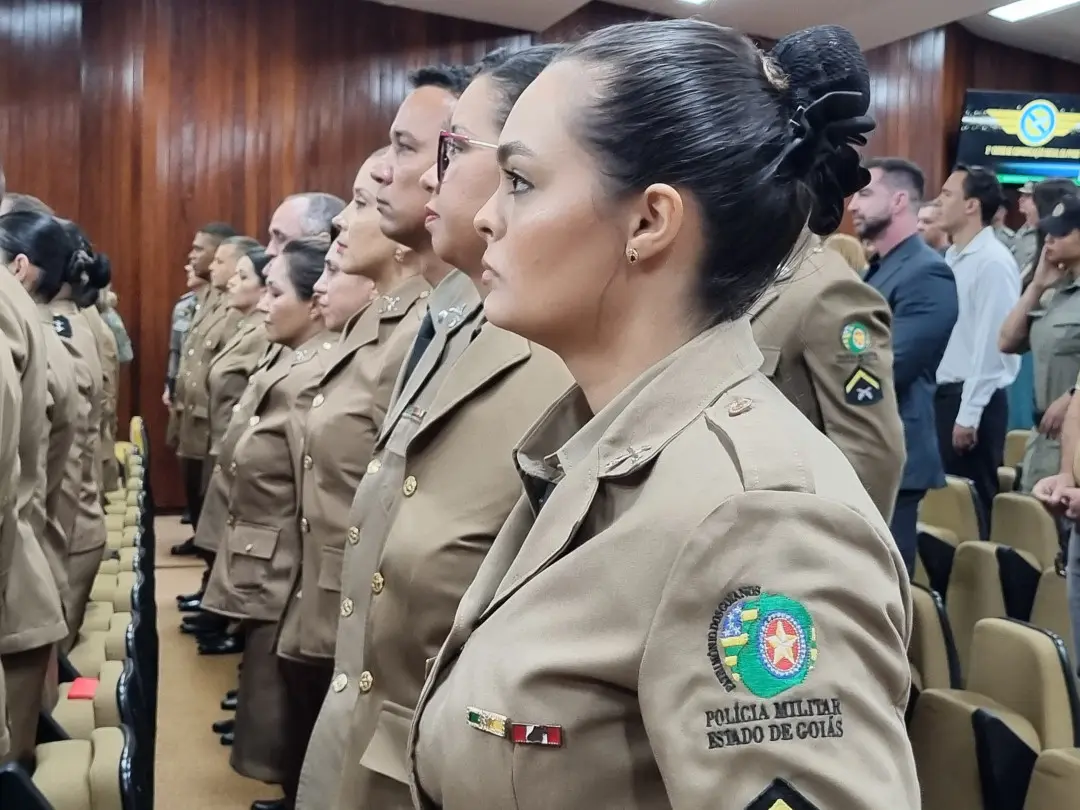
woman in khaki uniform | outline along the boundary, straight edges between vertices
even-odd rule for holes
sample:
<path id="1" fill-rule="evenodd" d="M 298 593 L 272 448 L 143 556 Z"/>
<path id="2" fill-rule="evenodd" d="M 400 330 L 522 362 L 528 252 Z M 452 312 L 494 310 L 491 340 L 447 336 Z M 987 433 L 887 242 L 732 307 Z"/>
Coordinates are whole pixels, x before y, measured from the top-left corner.
<path id="1" fill-rule="evenodd" d="M 343 332 L 339 349 L 320 380 L 310 410 L 295 425 L 303 432 L 291 446 L 300 456 L 293 463 L 301 472 L 300 526 L 303 544 L 303 561 L 282 624 L 278 650 L 287 691 L 285 808 L 293 806 L 306 747 L 333 674 L 334 643 L 341 604 L 342 563 L 351 502 L 370 460 L 375 437 L 387 411 L 397 375 L 422 320 L 430 287 L 418 272 L 412 256 L 381 233 L 376 198 L 379 188 L 371 175 L 378 152 L 361 166 L 354 181 L 352 202 L 333 221 L 338 234 L 327 255 L 323 276 L 316 287 L 328 329 Z M 374 290 L 381 294 L 369 305 Z"/>
<path id="2" fill-rule="evenodd" d="M 198 527 L 198 545 L 204 545 L 206 531 L 220 543 L 202 605 L 207 610 L 241 622 L 245 640 L 231 763 L 240 774 L 274 784 L 282 783 L 282 764 L 284 693 L 274 648 L 278 625 L 301 558 L 300 532 L 297 523 L 299 474 L 292 462 L 290 422 L 310 405 L 314 382 L 321 376 L 337 342 L 326 330 L 312 290 L 321 273 L 329 240 L 309 239 L 289 243 L 281 255 L 269 264 L 265 297 L 267 338 L 276 345 L 267 355 L 242 398 L 237 415 L 247 415 L 247 422 L 233 419 L 223 439 L 207 495 L 205 518 Z"/>
<path id="3" fill-rule="evenodd" d="M 456 606 L 520 492 L 510 452 L 526 428 L 569 386 L 565 365 L 549 352 L 485 322 L 479 305 L 445 304 L 446 300 L 470 301 L 454 287 L 467 285 L 475 300 L 487 291 L 482 285 L 484 244 L 471 222 L 482 204 L 500 184 L 493 144 L 513 101 L 559 49 L 546 45 L 511 56 L 501 51 L 485 59 L 483 71 L 463 93 L 453 112 L 453 135 L 443 134 L 436 162 L 420 181 L 433 196 L 426 206 L 432 245 L 439 258 L 462 271 L 441 282 L 428 299 L 435 336 L 410 377 L 402 376 L 388 416 L 376 440 L 375 455 L 355 495 L 347 529 L 334 675 L 308 750 L 298 806 L 307 809 L 355 808 L 394 810 L 410 808 L 405 743 L 412 710 L 422 685 L 425 660 L 434 656 L 450 628 Z"/>
<path id="4" fill-rule="evenodd" d="M 103 404 L 101 418 L 99 450 L 99 489 L 102 493 L 113 492 L 118 487 L 118 472 L 115 454 L 115 443 L 117 432 L 117 406 L 119 394 L 119 378 L 120 366 L 116 337 L 99 313 L 96 303 L 82 308 L 82 313 L 92 330 L 102 366 L 103 384 Z"/>
<path id="5" fill-rule="evenodd" d="M 4 594 L 7 588 L 11 562 L 18 539 L 19 527 L 17 501 L 19 477 L 19 460 L 18 455 L 22 399 L 20 380 L 13 360 L 11 343 L 6 335 L 0 330 L 0 438 L 0 546 L 0 626 L 4 621 Z M 11 749 L 11 737 L 8 726 L 6 687 L 3 669 L 0 665 L 0 763 L 5 760 Z"/>
<path id="6" fill-rule="evenodd" d="M 565 360 L 578 384 L 525 435 L 514 457 L 525 490 L 462 601 L 447 639 L 431 666 L 412 726 L 408 760 L 417 808 L 506 810 L 541 806 L 572 810 L 742 809 L 916 810 L 921 796 L 903 720 L 911 681 L 905 650 L 911 629 L 910 587 L 888 527 L 843 454 L 764 377 L 746 311 L 769 286 L 808 221 L 814 233 L 829 233 L 841 222 L 844 198 L 869 181 L 854 147 L 870 129 L 868 72 L 857 44 L 846 30 L 827 25 L 785 37 L 767 57 L 737 32 L 693 19 L 619 25 L 593 33 L 560 57 L 520 97 L 498 141 L 503 183 L 475 220 L 488 239 L 485 308 L 491 321 L 550 347 Z"/>
<path id="7" fill-rule="evenodd" d="M 20 380 L 22 401 L 17 442 L 19 475 L 17 497 L 18 527 L 15 537 L 7 537 L 0 563 L 7 566 L 0 620 L 0 666 L 5 671 L 7 712 L 11 738 L 10 758 L 32 766 L 37 725 L 53 647 L 67 633 L 60 594 L 42 546 L 46 524 L 44 497 L 46 486 L 46 455 L 43 441 L 48 429 L 45 420 L 48 396 L 48 371 L 47 350 L 36 307 L 15 273 L 28 263 L 24 250 L 34 251 L 15 239 L 6 229 L 0 229 L 0 258 L 8 269 L 0 270 L 0 332 L 7 338 Z M 3 220 L 8 225 L 17 220 Z M 57 238 L 65 239 L 61 230 Z"/>

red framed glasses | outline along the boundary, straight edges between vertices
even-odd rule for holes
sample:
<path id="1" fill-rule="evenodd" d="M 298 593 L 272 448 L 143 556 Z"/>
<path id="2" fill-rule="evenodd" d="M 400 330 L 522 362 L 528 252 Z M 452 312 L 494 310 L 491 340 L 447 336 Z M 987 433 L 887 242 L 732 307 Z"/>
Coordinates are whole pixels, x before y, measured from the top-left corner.
<path id="1" fill-rule="evenodd" d="M 474 147 L 490 149 L 497 149 L 498 145 L 477 140 L 461 134 L 442 130 L 439 134 L 437 165 L 437 180 L 441 184 L 453 157 L 467 147 Z"/>

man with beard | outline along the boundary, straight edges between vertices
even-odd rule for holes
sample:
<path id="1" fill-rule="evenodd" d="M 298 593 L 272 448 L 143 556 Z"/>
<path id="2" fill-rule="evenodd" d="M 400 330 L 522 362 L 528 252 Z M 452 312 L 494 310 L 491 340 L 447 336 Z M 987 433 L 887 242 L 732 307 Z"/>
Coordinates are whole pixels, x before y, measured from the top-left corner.
<path id="1" fill-rule="evenodd" d="M 928 489 L 944 486 L 944 470 L 938 446 L 935 417 L 936 372 L 959 314 L 955 279 L 943 257 L 920 236 L 919 210 L 922 205 L 925 183 L 923 173 L 916 165 L 900 158 L 882 158 L 866 162 L 872 181 L 852 198 L 849 207 L 858 236 L 873 243 L 875 256 L 864 279 L 885 297 L 892 311 L 893 375 L 904 429 L 907 460 L 890 527 L 911 575 L 915 570 L 918 505 Z"/>

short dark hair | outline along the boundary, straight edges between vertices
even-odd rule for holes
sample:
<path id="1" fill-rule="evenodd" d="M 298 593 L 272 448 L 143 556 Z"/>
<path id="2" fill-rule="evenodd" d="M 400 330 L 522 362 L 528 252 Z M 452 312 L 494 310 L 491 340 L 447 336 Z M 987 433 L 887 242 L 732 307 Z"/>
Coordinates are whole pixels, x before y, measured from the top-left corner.
<path id="1" fill-rule="evenodd" d="M 10 207 L 8 213 L 12 213 L 20 211 L 28 211 L 55 216 L 55 211 L 41 200 L 33 195 L 11 192 L 5 195 L 3 199 Z"/>
<path id="2" fill-rule="evenodd" d="M 414 90 L 429 86 L 441 88 L 459 97 L 464 91 L 472 79 L 473 70 L 470 66 L 456 65 L 430 65 L 411 71 L 408 76 L 409 84 Z"/>
<path id="3" fill-rule="evenodd" d="M 870 158 L 862 163 L 867 170 L 875 168 L 880 169 L 893 185 L 901 185 L 910 192 L 912 206 L 921 207 L 925 197 L 925 175 L 919 166 L 912 162 L 898 157 Z"/>
<path id="4" fill-rule="evenodd" d="M 515 52 L 505 48 L 501 48 L 488 54 L 478 65 L 475 77 L 488 76 L 499 94 L 499 102 L 495 112 L 494 121 L 500 129 L 505 123 L 513 106 L 524 91 L 551 62 L 566 48 L 562 44 L 548 44 L 531 47 Z"/>
<path id="5" fill-rule="evenodd" d="M 237 248 L 238 252 L 246 255 L 255 249 L 259 249 L 263 246 L 257 240 L 249 236 L 241 235 L 225 238 L 219 247 L 224 246 L 231 246 Z"/>
<path id="6" fill-rule="evenodd" d="M 231 237 L 238 235 L 237 231 L 229 224 L 222 222 L 211 222 L 198 229 L 198 233 L 204 233 L 214 238 L 219 242 Z"/>
<path id="7" fill-rule="evenodd" d="M 704 249 L 698 269 L 698 302 L 708 323 L 728 322 L 743 316 L 775 279 L 807 228 L 819 235 L 831 233 L 841 223 L 845 198 L 867 184 L 868 177 L 852 144 L 862 144 L 874 121 L 869 117 L 869 70 L 851 33 L 837 26 L 819 26 L 784 37 L 766 57 L 749 38 L 731 29 L 694 19 L 623 23 L 593 32 L 558 58 L 583 64 L 592 86 L 568 125 L 597 165 L 604 194 L 614 199 L 642 191 L 653 183 L 665 183 L 690 193 L 701 210 Z M 803 113 L 815 104 L 813 129 Z M 827 96 L 843 105 L 826 104 Z"/>
<path id="8" fill-rule="evenodd" d="M 245 255 L 251 262 L 257 278 L 261 286 L 265 286 L 266 282 L 266 269 L 273 257 L 266 253 L 265 249 L 260 246 L 245 253 Z"/>
<path id="9" fill-rule="evenodd" d="M 286 264 L 286 272 L 299 300 L 307 302 L 313 298 L 315 285 L 323 273 L 326 256 L 331 244 L 329 239 L 324 235 L 299 238 L 288 242 L 284 247 L 281 254 L 282 259 Z"/>
<path id="10" fill-rule="evenodd" d="M 1004 191 L 995 173 L 987 167 L 962 164 L 958 164 L 954 170 L 965 174 L 962 185 L 964 199 L 975 199 L 979 202 L 980 210 L 980 218 L 983 225 L 987 226 L 991 224 L 999 208 L 1005 201 Z"/>
<path id="11" fill-rule="evenodd" d="M 1054 178 L 1038 182 L 1032 190 L 1032 198 L 1040 219 L 1050 216 L 1054 208 L 1066 197 L 1080 195 L 1080 189 L 1074 181 L 1063 178 Z"/>

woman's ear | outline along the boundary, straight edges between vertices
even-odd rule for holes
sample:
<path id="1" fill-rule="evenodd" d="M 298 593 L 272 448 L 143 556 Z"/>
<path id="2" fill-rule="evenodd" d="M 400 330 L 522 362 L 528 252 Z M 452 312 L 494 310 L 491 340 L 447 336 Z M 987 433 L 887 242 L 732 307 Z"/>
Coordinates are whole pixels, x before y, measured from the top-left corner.
<path id="1" fill-rule="evenodd" d="M 17 280 L 25 287 L 29 282 L 33 281 L 32 276 L 33 266 L 26 255 L 19 253 L 14 259 L 11 266 L 13 272 Z"/>
<path id="2" fill-rule="evenodd" d="M 631 218 L 626 248 L 628 256 L 634 256 L 634 261 L 651 259 L 666 251 L 676 239 L 682 227 L 685 214 L 684 201 L 679 191 L 667 184 L 654 184 L 645 189 L 631 209 Z"/>

